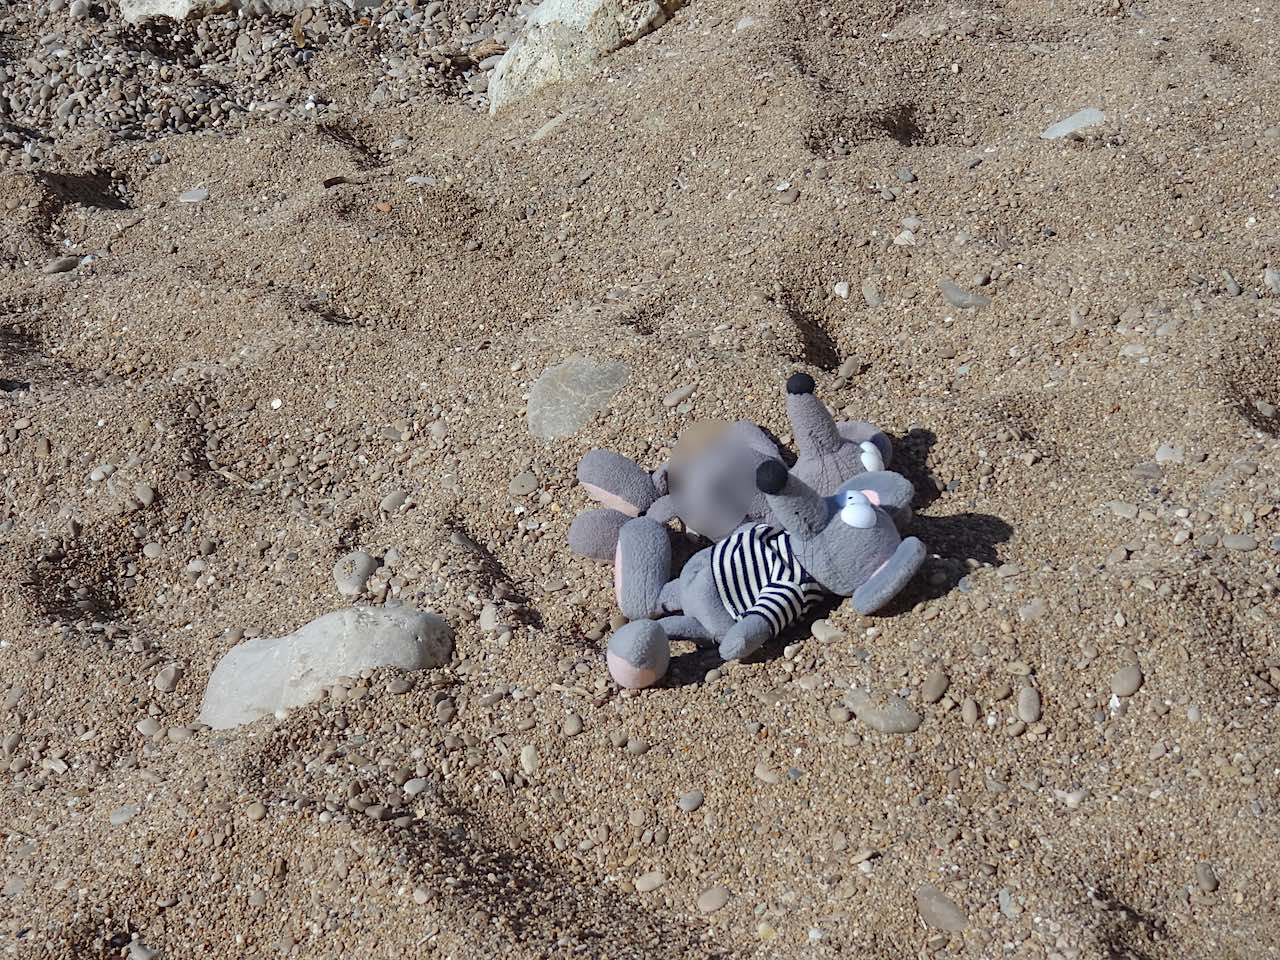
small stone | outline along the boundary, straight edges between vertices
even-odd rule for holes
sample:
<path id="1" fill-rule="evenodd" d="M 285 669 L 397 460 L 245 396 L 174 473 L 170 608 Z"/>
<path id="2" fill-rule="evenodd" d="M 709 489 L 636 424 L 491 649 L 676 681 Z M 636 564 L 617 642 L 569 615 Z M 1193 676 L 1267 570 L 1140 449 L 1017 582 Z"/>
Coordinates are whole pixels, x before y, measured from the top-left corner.
<path id="1" fill-rule="evenodd" d="M 1211 864 L 1202 861 L 1195 864 L 1195 875 L 1197 883 L 1202 890 L 1208 893 L 1213 893 L 1219 888 L 1219 881 Z"/>
<path id="2" fill-rule="evenodd" d="M 379 508 L 381 513 L 391 514 L 397 511 L 404 505 L 408 498 L 408 494 L 404 491 L 397 490 L 389 493 L 380 501 Z"/>
<path id="3" fill-rule="evenodd" d="M 704 796 L 701 791 L 695 790 L 682 795 L 678 800 L 677 805 L 684 813 L 692 813 L 701 807 L 704 801 Z"/>
<path id="4" fill-rule="evenodd" d="M 1131 503 L 1118 501 L 1114 501 L 1109 504 L 1111 511 L 1114 515 L 1123 519 L 1135 519 L 1138 515 L 1138 507 Z"/>
<path id="5" fill-rule="evenodd" d="M 893 734 L 904 734 L 913 732 L 920 727 L 921 716 L 913 710 L 907 702 L 897 695 L 892 693 L 877 697 L 862 689 L 855 688 L 846 695 L 845 702 L 859 721 L 882 733 Z"/>
<path id="6" fill-rule="evenodd" d="M 663 406 L 667 408 L 673 408 L 687 400 L 692 396 L 696 389 L 696 384 L 688 384 L 677 388 L 665 395 L 662 400 Z"/>
<path id="7" fill-rule="evenodd" d="M 896 175 L 899 180 L 904 183 L 913 183 L 917 181 L 917 177 L 913 171 L 908 167 L 903 167 L 896 170 Z"/>
<path id="8" fill-rule="evenodd" d="M 388 693 L 395 695 L 402 695 L 410 691 L 413 685 L 411 681 L 406 678 L 398 677 L 389 682 L 387 686 Z"/>
<path id="9" fill-rule="evenodd" d="M 814 621 L 811 627 L 811 633 L 814 638 L 824 643 L 832 643 L 840 640 L 843 636 L 842 632 L 825 618 Z"/>
<path id="10" fill-rule="evenodd" d="M 845 281 L 841 281 L 834 284 L 833 291 L 835 295 L 841 299 L 846 300 L 848 299 L 850 292 L 850 284 Z"/>
<path id="11" fill-rule="evenodd" d="M 204 187 L 198 187 L 189 189 L 181 193 L 178 198 L 180 202 L 187 203 L 200 203 L 208 200 L 210 194 L 208 189 Z"/>
<path id="12" fill-rule="evenodd" d="M 632 755 L 642 755 L 648 752 L 650 745 L 642 739 L 634 738 L 628 738 L 626 745 L 626 752 Z"/>
<path id="13" fill-rule="evenodd" d="M 1019 719 L 1028 724 L 1034 723 L 1040 719 L 1042 710 L 1041 695 L 1037 689 L 1027 685 L 1020 690 L 1017 703 L 1017 712 Z"/>
<path id="14" fill-rule="evenodd" d="M 1257 548 L 1257 541 L 1253 536 L 1242 534 L 1230 534 L 1223 537 L 1222 542 L 1227 549 L 1243 552 L 1251 551 Z"/>
<path id="15" fill-rule="evenodd" d="M 524 497 L 530 495 L 538 489 L 538 477 L 531 471 L 524 471 L 511 480 L 508 487 L 508 493 L 514 497 Z"/>
<path id="16" fill-rule="evenodd" d="M 1157 464 L 1182 464 L 1184 461 L 1184 455 L 1182 449 L 1166 443 L 1159 446 L 1155 454 L 1155 460 Z"/>
<path id="17" fill-rule="evenodd" d="M 948 676 L 940 666 L 935 666 L 926 679 L 922 687 L 922 697 L 925 702 L 930 704 L 937 703 L 947 691 L 950 681 Z"/>
<path id="18" fill-rule="evenodd" d="M 53 259 L 47 262 L 42 269 L 42 273 L 50 275 L 69 272 L 76 269 L 80 265 L 81 259 L 76 256 L 61 256 Z"/>
<path id="19" fill-rule="evenodd" d="M 532 745 L 527 745 L 522 748 L 520 755 L 520 761 L 522 770 L 527 777 L 532 777 L 537 774 L 540 765 L 539 756 L 536 746 Z"/>
<path id="20" fill-rule="evenodd" d="M 402 790 L 406 796 L 413 797 L 425 791 L 431 783 L 428 779 L 419 777 L 420 778 L 412 778 L 404 783 Z"/>
<path id="21" fill-rule="evenodd" d="M 152 681 L 155 688 L 161 692 L 173 692 L 182 676 L 182 669 L 176 664 L 170 664 L 161 670 Z"/>
<path id="22" fill-rule="evenodd" d="M 977 309 L 991 304 L 991 298 L 982 294 L 967 292 L 952 281 L 943 279 L 937 284 L 946 302 L 957 308 L 964 309 Z"/>
<path id="23" fill-rule="evenodd" d="M 646 893 L 654 891 L 664 884 L 666 879 L 663 873 L 659 870 L 655 870 L 646 873 L 637 878 L 634 882 L 634 886 L 637 892 L 642 893 Z"/>
<path id="24" fill-rule="evenodd" d="M 245 812 L 249 820 L 257 822 L 265 818 L 267 811 L 263 803 L 255 801 L 247 807 Z"/>
<path id="25" fill-rule="evenodd" d="M 704 914 L 711 914 L 723 908 L 728 902 L 730 895 L 728 888 L 718 884 L 705 890 L 697 897 L 697 909 Z"/>
<path id="26" fill-rule="evenodd" d="M 763 783 L 772 784 L 776 784 L 781 782 L 781 775 L 777 770 L 770 767 L 763 763 L 760 763 L 755 766 L 753 773 L 755 777 Z"/>
<path id="27" fill-rule="evenodd" d="M 978 721 L 980 713 L 979 708 L 975 700 L 971 698 L 965 698 L 962 704 L 961 713 L 963 721 L 967 724 L 972 724 Z"/>
<path id="28" fill-rule="evenodd" d="M 1270 289 L 1274 294 L 1280 295 L 1280 271 L 1267 266 L 1264 270 L 1263 277 L 1263 284 Z"/>
<path id="29" fill-rule="evenodd" d="M 340 593 L 344 596 L 353 598 L 359 596 L 364 590 L 368 580 L 379 566 L 370 554 L 361 549 L 347 554 L 338 560 L 333 569 L 333 578 Z"/>
<path id="30" fill-rule="evenodd" d="M 868 278 L 862 282 L 861 289 L 865 302 L 868 307 L 875 308 L 883 305 L 883 300 L 874 281 Z"/>
<path id="31" fill-rule="evenodd" d="M 135 725 L 136 731 L 145 737 L 153 737 L 160 732 L 161 728 L 159 721 L 152 717 L 147 717 Z"/>
<path id="32" fill-rule="evenodd" d="M 951 932 L 963 931 L 967 925 L 967 914 L 935 886 L 928 883 L 919 887 L 916 893 L 917 905 L 921 919 L 929 926 Z"/>
<path id="33" fill-rule="evenodd" d="M 564 735 L 569 737 L 573 737 L 582 733 L 584 725 L 581 717 L 575 713 L 570 713 L 564 720 L 561 726 L 561 730 Z"/>
<path id="34" fill-rule="evenodd" d="M 1039 136 L 1043 139 L 1057 139 L 1069 136 L 1083 129 L 1103 123 L 1106 119 L 1104 113 L 1097 108 L 1089 107 L 1080 110 L 1066 118 L 1055 123 L 1044 129 Z"/>
<path id="35" fill-rule="evenodd" d="M 1133 695 L 1142 687 L 1144 680 L 1144 676 L 1138 664 L 1131 664 L 1118 670 L 1112 675 L 1110 684 L 1113 694 L 1118 697 L 1128 697 Z"/>
<path id="36" fill-rule="evenodd" d="M 110 822 L 113 826 L 120 826 L 130 821 L 139 811 L 138 807 L 131 805 L 122 805 L 116 809 L 111 813 L 109 818 Z"/>
<path id="37" fill-rule="evenodd" d="M 140 482 L 134 485 L 133 492 L 135 500 L 144 508 L 149 507 L 154 503 L 155 497 L 155 490 L 148 484 Z"/>
<path id="38" fill-rule="evenodd" d="M 1234 277 L 1229 270 L 1225 269 L 1221 271 L 1225 289 L 1227 295 L 1233 297 L 1240 296 L 1243 292 L 1243 288 Z"/>

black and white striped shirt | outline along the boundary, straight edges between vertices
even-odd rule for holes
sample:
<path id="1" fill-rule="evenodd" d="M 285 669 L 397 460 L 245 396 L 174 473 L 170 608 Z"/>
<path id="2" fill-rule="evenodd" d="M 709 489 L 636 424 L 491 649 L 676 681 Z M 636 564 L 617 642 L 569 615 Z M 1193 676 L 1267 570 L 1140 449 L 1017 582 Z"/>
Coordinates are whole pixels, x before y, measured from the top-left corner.
<path id="1" fill-rule="evenodd" d="M 763 617 L 776 635 L 801 616 L 814 602 L 825 596 L 825 591 L 808 574 L 795 557 L 789 536 L 762 523 L 739 530 L 713 547 L 712 568 L 719 596 L 725 608 L 736 621 L 751 615 Z"/>

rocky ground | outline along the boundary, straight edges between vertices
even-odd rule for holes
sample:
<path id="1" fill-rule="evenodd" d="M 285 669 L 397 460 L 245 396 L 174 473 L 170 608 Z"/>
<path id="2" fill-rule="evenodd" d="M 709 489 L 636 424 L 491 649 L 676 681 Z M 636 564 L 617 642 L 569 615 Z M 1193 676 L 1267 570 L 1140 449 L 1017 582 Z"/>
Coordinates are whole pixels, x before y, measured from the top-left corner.
<path id="1" fill-rule="evenodd" d="M 131 26 L 94 1 L 10 4 L 0 21 L 0 934 L 5 955 L 28 957 L 772 957 L 1279 957 L 1280 416 L 1280 99 L 1272 83 L 1280 9 L 1168 0 L 764 3 L 700 0 L 582 76 L 489 116 L 486 78 L 530 11 L 452 1 Z M 624 695 L 609 683 L 601 654 L 613 612 L 609 571 L 565 550 L 579 456 L 604 445 L 654 465 L 695 419 L 751 417 L 786 439 L 782 381 L 806 369 L 835 408 L 882 424 L 919 493 L 913 527 L 932 553 L 914 587 L 885 615 L 862 619 L 843 606 L 746 664 L 686 652 L 662 688 Z M 320 703 L 234 730 L 211 731 L 196 719 L 215 662 L 243 636 L 275 636 L 355 602 L 429 608 L 454 626 L 457 653 L 446 668 L 341 678 Z M 627 366 L 621 389 L 573 436 L 545 441 L 530 433 L 527 406 L 536 379 L 574 354 Z M 908 735 L 880 733 L 845 704 L 852 688 L 902 695 L 923 722 Z M 365 550 L 378 565 L 354 601 L 333 578 L 335 560 Z M 1104 117 L 1052 140 L 1040 134 L 1088 107 Z"/>

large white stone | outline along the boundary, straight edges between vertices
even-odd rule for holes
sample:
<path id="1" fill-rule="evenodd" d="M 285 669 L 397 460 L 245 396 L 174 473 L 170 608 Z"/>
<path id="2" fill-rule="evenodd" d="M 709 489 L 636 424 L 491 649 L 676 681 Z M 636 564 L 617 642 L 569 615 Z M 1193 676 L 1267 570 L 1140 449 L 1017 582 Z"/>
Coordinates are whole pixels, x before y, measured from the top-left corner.
<path id="1" fill-rule="evenodd" d="M 688 1 L 680 0 L 544 0 L 529 17 L 525 32 L 512 44 L 495 68 L 488 87 L 491 113 L 548 85 L 573 79 L 583 74 L 595 61 L 637 40 L 666 22 L 668 17 Z"/>
<path id="2" fill-rule="evenodd" d="M 123 17 L 129 23 L 134 24 L 153 19 L 165 18 L 178 20 L 245 8 L 261 13 L 272 13 L 280 15 L 293 15 L 309 5 L 321 5 L 312 0 L 117 0 Z M 368 5 L 361 0 L 351 0 L 347 2 L 335 0 L 340 4 L 355 8 Z"/>
<path id="3" fill-rule="evenodd" d="M 436 615 L 406 607 L 354 607 L 322 615 L 291 634 L 276 638 L 259 637 L 241 642 L 224 655 L 210 675 L 198 720 L 216 729 L 226 729 L 317 700 L 339 676 L 358 676 L 362 670 L 391 666 L 411 671 L 440 667 L 452 658 L 454 636 L 449 625 Z"/>

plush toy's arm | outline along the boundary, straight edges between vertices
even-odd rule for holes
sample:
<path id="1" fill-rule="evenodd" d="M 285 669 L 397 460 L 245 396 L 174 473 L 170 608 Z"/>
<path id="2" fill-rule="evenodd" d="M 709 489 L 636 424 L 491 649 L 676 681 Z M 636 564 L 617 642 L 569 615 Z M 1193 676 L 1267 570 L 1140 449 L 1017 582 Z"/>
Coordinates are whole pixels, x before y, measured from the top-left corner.
<path id="1" fill-rule="evenodd" d="M 719 654 L 725 661 L 740 659 L 750 655 L 774 636 L 769 621 L 760 615 L 748 615 L 734 624 L 724 636 L 719 645 Z"/>
<path id="2" fill-rule="evenodd" d="M 664 495 L 652 503 L 644 515 L 664 525 L 677 516 L 674 498 L 670 495 Z"/>

